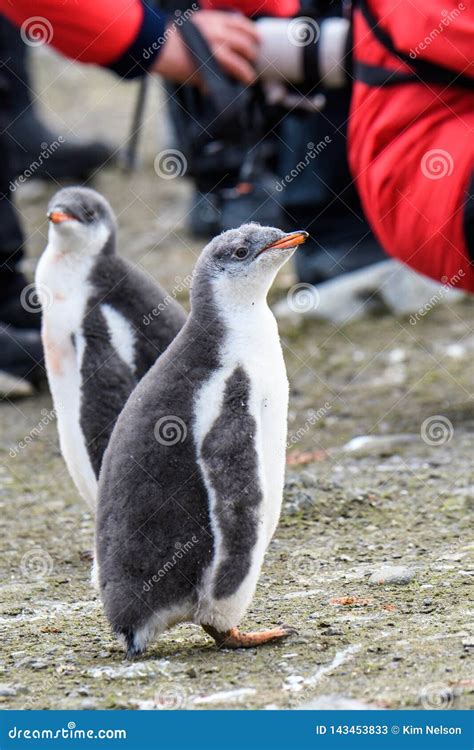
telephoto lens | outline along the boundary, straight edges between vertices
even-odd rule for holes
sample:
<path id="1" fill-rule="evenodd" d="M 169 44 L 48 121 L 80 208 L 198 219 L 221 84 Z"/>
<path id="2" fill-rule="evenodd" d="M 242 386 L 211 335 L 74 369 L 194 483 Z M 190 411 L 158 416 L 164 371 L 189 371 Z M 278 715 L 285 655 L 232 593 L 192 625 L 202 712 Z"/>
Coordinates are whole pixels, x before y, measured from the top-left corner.
<path id="1" fill-rule="evenodd" d="M 283 81 L 293 84 L 321 85 L 329 89 L 344 87 L 347 83 L 346 61 L 349 54 L 350 22 L 347 18 L 332 17 L 319 21 L 310 17 L 297 17 L 292 19 L 264 18 L 258 20 L 257 24 L 261 42 L 257 62 L 257 70 L 261 80 L 270 82 Z"/>

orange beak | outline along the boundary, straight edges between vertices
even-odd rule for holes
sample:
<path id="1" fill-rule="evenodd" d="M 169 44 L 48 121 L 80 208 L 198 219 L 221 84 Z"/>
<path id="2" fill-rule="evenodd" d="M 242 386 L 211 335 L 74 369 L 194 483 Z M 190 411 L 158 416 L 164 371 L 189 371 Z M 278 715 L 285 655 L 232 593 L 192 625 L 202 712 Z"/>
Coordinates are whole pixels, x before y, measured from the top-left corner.
<path id="1" fill-rule="evenodd" d="M 47 214 L 48 218 L 52 223 L 57 224 L 67 221 L 76 219 L 71 215 L 61 211 L 52 211 Z"/>
<path id="2" fill-rule="evenodd" d="M 295 247 L 305 242 L 309 235 L 307 231 L 296 231 L 298 232 L 289 233 L 280 239 L 265 248 L 264 247 L 264 251 L 268 250 L 277 249 L 287 249 Z"/>

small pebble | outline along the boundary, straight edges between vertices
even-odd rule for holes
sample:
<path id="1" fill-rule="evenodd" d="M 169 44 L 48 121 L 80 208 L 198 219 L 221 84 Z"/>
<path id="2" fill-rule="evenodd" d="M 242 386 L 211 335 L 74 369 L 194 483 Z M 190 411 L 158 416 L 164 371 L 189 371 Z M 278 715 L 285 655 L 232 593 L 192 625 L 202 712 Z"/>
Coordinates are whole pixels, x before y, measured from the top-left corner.
<path id="1" fill-rule="evenodd" d="M 411 582 L 415 577 L 415 571 L 403 566 L 383 566 L 378 570 L 373 572 L 369 579 L 369 584 L 386 584 L 405 585 Z"/>
<path id="2" fill-rule="evenodd" d="M 357 699 L 342 695 L 329 694 L 331 695 L 321 695 L 298 707 L 304 710 L 327 711 L 342 710 L 346 711 L 361 710 L 379 710 L 379 705 L 365 703 Z"/>
<path id="3" fill-rule="evenodd" d="M 0 696 L 5 697 L 12 697 L 16 695 L 16 689 L 12 687 L 4 684 L 0 684 Z"/>
<path id="4" fill-rule="evenodd" d="M 327 636 L 340 636 L 344 635 L 343 631 L 340 630 L 336 628 L 330 627 L 329 626 L 322 634 L 322 635 Z"/>
<path id="5" fill-rule="evenodd" d="M 86 710 L 95 710 L 97 707 L 97 703 L 89 698 L 84 698 L 80 703 L 80 705 L 81 709 Z"/>
<path id="6" fill-rule="evenodd" d="M 286 683 L 289 685 L 296 685 L 301 683 L 304 682 L 304 678 L 302 676 L 298 675 L 289 675 L 286 679 Z"/>
<path id="7" fill-rule="evenodd" d="M 30 668 L 36 671 L 40 670 L 45 669 L 49 666 L 48 662 L 44 660 L 36 660 L 32 662 L 31 661 Z"/>

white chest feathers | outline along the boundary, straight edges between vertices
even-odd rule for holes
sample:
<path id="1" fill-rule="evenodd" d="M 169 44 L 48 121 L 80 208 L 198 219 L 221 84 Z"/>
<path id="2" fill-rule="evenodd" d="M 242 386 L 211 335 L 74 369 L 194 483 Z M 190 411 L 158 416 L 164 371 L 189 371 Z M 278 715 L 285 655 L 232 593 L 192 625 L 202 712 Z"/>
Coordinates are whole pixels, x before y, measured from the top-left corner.
<path id="1" fill-rule="evenodd" d="M 39 290 L 43 311 L 42 335 L 48 379 L 56 412 L 61 450 L 71 476 L 78 490 L 91 508 L 96 508 L 97 482 L 90 460 L 80 422 L 83 393 L 82 386 L 81 369 L 87 343 L 84 335 L 83 322 L 90 298 L 94 290 L 89 280 L 95 258 L 80 256 L 70 253 L 59 253 L 52 247 L 48 247 L 39 262 L 36 275 L 36 284 Z M 104 318 L 108 336 L 114 349 L 123 362 L 134 371 L 135 363 L 136 338 L 133 327 L 124 316 L 108 304 L 102 303 L 100 309 Z"/>
<path id="2" fill-rule="evenodd" d="M 288 404 L 288 381 L 276 322 L 266 303 L 258 309 L 253 309 L 245 315 L 245 319 L 239 319 L 239 315 L 229 316 L 227 333 L 220 352 L 221 365 L 201 388 L 195 402 L 194 436 L 198 454 L 205 438 L 221 412 L 228 380 L 237 367 L 242 367 L 249 380 L 249 395 L 248 408 L 255 421 L 256 431 L 254 438 L 258 464 L 259 477 L 263 495 L 262 518 L 266 547 L 274 532 L 278 520 L 281 507 L 284 478 Z"/>
<path id="3" fill-rule="evenodd" d="M 48 380 L 57 416 L 58 430 L 61 450 L 70 474 L 79 492 L 93 511 L 96 501 L 97 483 L 80 426 L 81 392 L 81 380 L 80 373 L 85 344 L 82 334 L 82 323 L 88 299 L 92 290 L 88 281 L 93 262 L 92 258 L 81 258 L 79 264 L 72 255 L 61 254 L 48 247 L 39 262 L 36 274 L 36 282 L 43 309 L 42 336 Z"/>
<path id="4" fill-rule="evenodd" d="M 105 318 L 111 342 L 114 349 L 123 361 L 135 372 L 135 357 L 136 337 L 130 321 L 114 308 L 107 304 L 101 304 L 101 310 Z"/>

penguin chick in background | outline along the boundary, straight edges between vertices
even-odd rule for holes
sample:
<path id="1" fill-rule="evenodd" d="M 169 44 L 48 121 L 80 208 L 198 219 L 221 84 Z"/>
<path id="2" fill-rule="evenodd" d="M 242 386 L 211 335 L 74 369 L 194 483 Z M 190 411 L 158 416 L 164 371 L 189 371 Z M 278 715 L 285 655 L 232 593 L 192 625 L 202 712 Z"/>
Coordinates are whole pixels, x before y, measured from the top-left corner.
<path id="1" fill-rule="evenodd" d="M 49 203 L 48 216 L 50 222 L 48 244 L 39 262 L 36 273 L 36 285 L 42 306 L 42 335 L 48 379 L 56 412 L 61 451 L 76 487 L 94 513 L 96 505 L 97 481 L 103 456 L 116 420 L 133 388 L 172 341 L 186 320 L 185 311 L 159 285 L 133 264 L 116 255 L 116 220 L 109 203 L 95 190 L 72 186 L 58 191 Z M 157 308 L 161 311 L 156 317 L 148 314 Z"/>
<path id="2" fill-rule="evenodd" d="M 125 643 L 129 657 L 144 651 L 151 638 L 178 622 L 199 623 L 218 645 L 228 648 L 251 647 L 288 636 L 292 631 L 283 627 L 256 633 L 242 633 L 236 628 L 252 600 L 265 553 L 279 519 L 283 491 L 287 427 L 288 383 L 276 322 L 265 298 L 277 272 L 308 235 L 304 232 L 288 233 L 251 223 L 219 235 L 204 250 L 194 270 L 190 317 L 174 341 L 135 389 L 120 416 L 110 440 L 100 477 L 96 535 L 101 598 L 114 633 Z"/>

